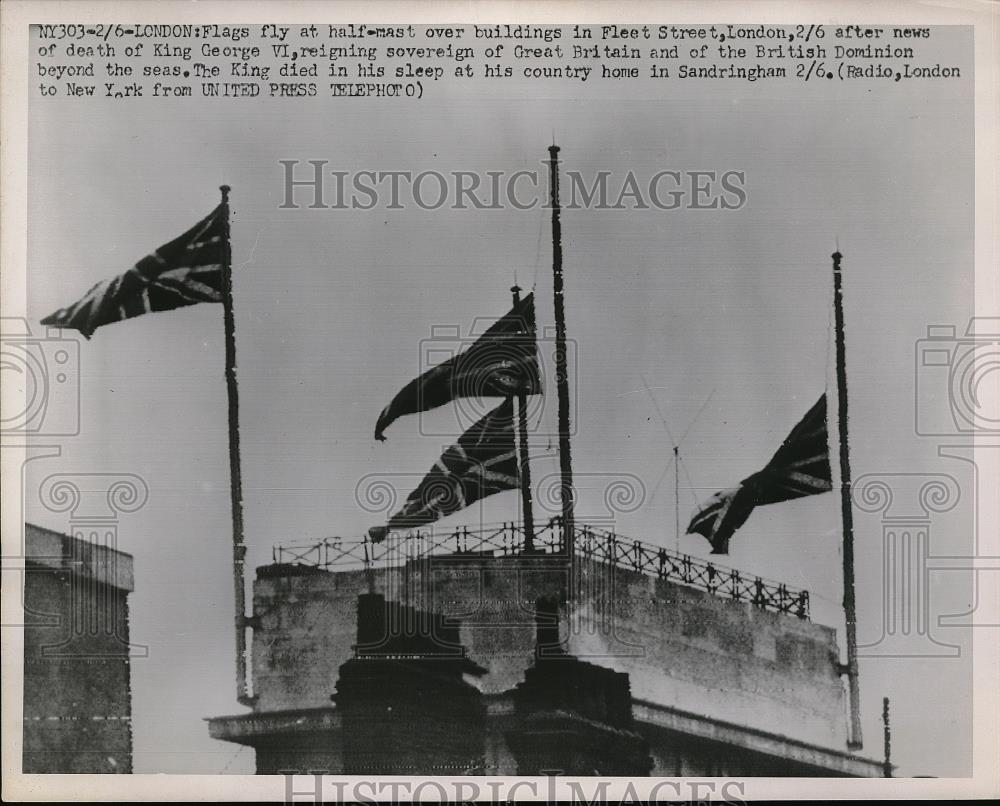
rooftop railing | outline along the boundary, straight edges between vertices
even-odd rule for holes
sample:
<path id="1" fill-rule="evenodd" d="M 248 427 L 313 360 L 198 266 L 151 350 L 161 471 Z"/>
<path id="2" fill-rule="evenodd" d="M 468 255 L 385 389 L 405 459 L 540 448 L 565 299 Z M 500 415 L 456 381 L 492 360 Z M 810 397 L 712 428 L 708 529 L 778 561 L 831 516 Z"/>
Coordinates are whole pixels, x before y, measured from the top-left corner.
<path id="1" fill-rule="evenodd" d="M 630 538 L 611 530 L 579 525 L 575 527 L 574 552 L 576 556 L 592 562 L 614 566 L 699 589 L 717 596 L 748 603 L 763 610 L 793 615 L 802 619 L 809 618 L 809 593 L 781 583 Z M 392 534 L 383 542 L 329 538 L 311 542 L 282 544 L 273 548 L 274 563 L 305 566 L 329 570 L 341 570 L 395 567 L 427 557 L 503 557 L 526 556 L 523 526 L 517 522 L 501 522 L 473 528 L 461 526 L 446 530 L 432 528 Z M 531 556 L 565 558 L 560 517 L 555 517 L 535 532 Z"/>

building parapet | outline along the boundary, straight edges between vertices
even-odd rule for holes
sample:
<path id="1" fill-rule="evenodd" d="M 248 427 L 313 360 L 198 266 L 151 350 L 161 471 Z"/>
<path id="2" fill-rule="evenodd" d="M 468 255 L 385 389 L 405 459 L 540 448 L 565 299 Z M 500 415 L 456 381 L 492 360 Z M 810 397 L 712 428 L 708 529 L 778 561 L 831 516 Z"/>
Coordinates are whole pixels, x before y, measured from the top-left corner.
<path id="1" fill-rule="evenodd" d="M 526 552 L 524 531 L 521 523 L 510 521 L 473 528 L 461 526 L 446 530 L 432 528 L 404 533 L 392 533 L 382 543 L 373 543 L 367 539 L 351 540 L 336 537 L 313 541 L 281 544 L 274 547 L 272 553 L 274 564 L 337 571 L 398 567 L 412 561 L 431 556 L 490 557 L 530 556 L 565 559 L 567 553 L 562 540 L 561 518 L 555 517 L 536 532 L 532 552 Z M 574 551 L 576 556 L 594 562 L 604 563 L 701 590 L 723 598 L 748 603 L 763 610 L 793 615 L 801 619 L 809 619 L 809 592 L 801 589 L 634 539 L 610 530 L 581 525 L 575 525 Z"/>

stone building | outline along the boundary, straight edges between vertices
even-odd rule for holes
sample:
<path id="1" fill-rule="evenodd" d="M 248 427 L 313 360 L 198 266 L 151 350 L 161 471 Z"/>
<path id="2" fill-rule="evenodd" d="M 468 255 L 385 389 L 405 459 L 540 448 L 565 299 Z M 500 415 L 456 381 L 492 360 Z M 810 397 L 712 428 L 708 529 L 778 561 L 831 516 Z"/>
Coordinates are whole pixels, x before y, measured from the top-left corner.
<path id="1" fill-rule="evenodd" d="M 133 590 L 133 559 L 104 541 L 105 533 L 66 535 L 26 523 L 25 533 L 23 723 L 23 773 L 131 773 L 132 751 L 128 596 Z"/>
<path id="2" fill-rule="evenodd" d="M 880 776 L 882 764 L 848 751 L 846 708 L 835 630 L 808 621 L 808 594 L 611 534 L 582 529 L 572 570 L 555 542 L 540 540 L 533 552 L 523 552 L 513 523 L 491 533 L 420 536 L 382 548 L 333 541 L 276 550 L 275 564 L 258 568 L 253 600 L 252 712 L 209 719 L 212 737 L 254 747 L 258 772 L 523 775 L 555 770 L 574 775 L 743 776 Z"/>

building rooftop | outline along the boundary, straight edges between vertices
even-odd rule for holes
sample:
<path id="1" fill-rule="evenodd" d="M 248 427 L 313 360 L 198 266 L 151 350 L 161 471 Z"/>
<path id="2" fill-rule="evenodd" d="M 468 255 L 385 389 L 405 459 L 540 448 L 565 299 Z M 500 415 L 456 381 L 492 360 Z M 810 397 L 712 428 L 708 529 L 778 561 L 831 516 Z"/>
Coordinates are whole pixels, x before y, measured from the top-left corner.
<path id="1" fill-rule="evenodd" d="M 25 558 L 27 562 L 54 570 L 79 575 L 128 592 L 134 591 L 134 568 L 132 555 L 119 550 L 113 545 L 114 535 L 95 530 L 90 532 L 79 531 L 73 536 L 68 535 L 30 523 L 25 523 Z"/>
<path id="2" fill-rule="evenodd" d="M 258 574 L 273 574 L 278 566 L 283 573 L 310 573 L 306 569 L 341 571 L 395 567 L 426 557 L 495 557 L 530 556 L 558 558 L 567 556 L 561 540 L 560 520 L 557 516 L 538 530 L 531 547 L 527 547 L 522 524 L 515 522 L 486 524 L 478 528 L 459 526 L 448 529 L 431 529 L 392 534 L 383 542 L 375 544 L 366 539 L 352 540 L 337 537 L 276 545 L 273 549 L 273 566 L 258 569 Z M 809 619 L 809 592 L 776 581 L 643 542 L 613 531 L 578 524 L 575 530 L 574 555 L 584 560 L 606 563 L 652 577 L 695 588 L 723 598 L 749 603 L 763 610 Z"/>

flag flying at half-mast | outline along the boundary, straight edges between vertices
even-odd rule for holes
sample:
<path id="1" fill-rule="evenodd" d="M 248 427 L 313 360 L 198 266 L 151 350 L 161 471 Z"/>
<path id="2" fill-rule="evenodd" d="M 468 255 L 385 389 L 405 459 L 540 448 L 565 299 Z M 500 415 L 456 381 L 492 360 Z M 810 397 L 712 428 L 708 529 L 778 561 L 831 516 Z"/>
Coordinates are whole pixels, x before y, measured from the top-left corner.
<path id="1" fill-rule="evenodd" d="M 536 348 L 533 294 L 529 294 L 495 323 L 467 349 L 426 372 L 406 385 L 380 413 L 375 429 L 375 439 L 385 440 L 384 431 L 399 417 L 435 408 L 461 397 L 508 397 L 513 395 L 541 393 L 541 385 Z"/>
<path id="2" fill-rule="evenodd" d="M 515 451 L 512 399 L 508 399 L 477 422 L 446 450 L 399 510 L 385 525 L 371 528 L 369 534 L 374 543 L 383 540 L 390 530 L 412 528 L 433 522 L 488 496 L 520 487 Z"/>
<path id="3" fill-rule="evenodd" d="M 238 394 L 236 379 L 235 322 L 231 289 L 231 263 L 228 185 L 221 185 L 222 201 L 207 216 L 181 235 L 160 247 L 118 277 L 97 283 L 81 299 L 41 320 L 43 324 L 79 330 L 88 340 L 99 327 L 152 312 L 167 311 L 203 302 L 222 303 L 225 333 L 232 518 L 236 627 L 237 700 L 244 705 L 252 703 L 247 687 L 244 560 L 246 549 L 243 537 L 243 504 L 239 454 Z"/>
<path id="4" fill-rule="evenodd" d="M 223 303 L 223 265 L 226 247 L 225 241 L 228 211 L 225 201 L 185 233 L 159 248 L 119 276 L 97 283 L 78 301 L 42 319 L 42 324 L 79 330 L 88 339 L 98 327 L 147 313 L 170 310 L 203 302 Z"/>
<path id="5" fill-rule="evenodd" d="M 833 488 L 827 437 L 827 407 L 825 393 L 795 427 L 765 467 L 742 481 L 738 487 L 717 492 L 696 511 L 687 529 L 687 533 L 699 533 L 711 542 L 713 554 L 727 554 L 730 537 L 745 523 L 755 506 L 775 503 L 829 491 Z"/>

